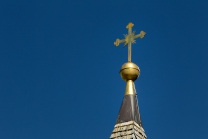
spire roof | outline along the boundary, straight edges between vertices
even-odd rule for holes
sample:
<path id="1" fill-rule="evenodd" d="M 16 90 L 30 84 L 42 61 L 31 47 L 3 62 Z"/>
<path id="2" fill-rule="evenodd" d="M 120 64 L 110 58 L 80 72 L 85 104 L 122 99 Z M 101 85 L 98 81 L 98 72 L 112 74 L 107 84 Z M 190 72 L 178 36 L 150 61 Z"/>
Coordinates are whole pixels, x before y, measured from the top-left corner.
<path id="1" fill-rule="evenodd" d="M 116 124 L 130 121 L 135 121 L 138 125 L 142 126 L 141 118 L 140 115 L 139 111 L 138 106 L 137 96 L 135 95 L 125 95 L 122 102 L 119 112 L 116 122 Z"/>
<path id="2" fill-rule="evenodd" d="M 126 81 L 126 85 L 125 94 L 120 108 L 114 129 L 111 134 L 110 139 L 145 139 L 147 138 L 143 128 L 142 127 L 142 123 L 139 110 L 137 97 L 134 82 L 138 77 L 140 73 L 140 71 L 137 65 L 131 62 L 127 62 L 121 67 L 120 74 L 122 78 L 122 79 Z"/>

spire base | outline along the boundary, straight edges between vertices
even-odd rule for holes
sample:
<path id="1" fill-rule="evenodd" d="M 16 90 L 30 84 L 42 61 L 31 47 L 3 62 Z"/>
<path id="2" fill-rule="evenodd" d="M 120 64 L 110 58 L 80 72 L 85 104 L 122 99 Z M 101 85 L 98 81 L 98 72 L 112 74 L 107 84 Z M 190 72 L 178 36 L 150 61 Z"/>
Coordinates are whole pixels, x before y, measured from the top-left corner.
<path id="1" fill-rule="evenodd" d="M 133 121 L 128 121 L 130 122 L 120 123 L 115 125 L 111 135 L 110 138 L 111 139 L 121 139 L 119 138 L 126 139 L 147 139 L 147 137 L 143 128 L 135 122 Z"/>

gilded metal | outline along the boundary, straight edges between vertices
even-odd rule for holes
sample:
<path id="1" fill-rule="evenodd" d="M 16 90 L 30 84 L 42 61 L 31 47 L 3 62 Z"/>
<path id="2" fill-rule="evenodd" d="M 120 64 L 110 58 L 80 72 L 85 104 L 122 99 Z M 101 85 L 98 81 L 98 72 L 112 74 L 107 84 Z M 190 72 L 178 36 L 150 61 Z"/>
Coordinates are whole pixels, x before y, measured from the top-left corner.
<path id="1" fill-rule="evenodd" d="M 146 33 L 144 31 L 140 31 L 140 34 L 135 35 L 136 33 L 136 31 L 132 32 L 132 28 L 134 25 L 134 24 L 130 22 L 126 27 L 128 30 L 128 34 L 123 35 L 125 36 L 125 39 L 119 40 L 121 39 L 116 39 L 116 41 L 114 43 L 115 46 L 119 46 L 120 43 L 124 43 L 124 45 L 125 47 L 128 43 L 128 62 L 131 62 L 132 44 L 133 42 L 133 44 L 137 42 L 136 41 L 135 39 L 140 38 L 142 39 L 145 35 Z"/>
<path id="2" fill-rule="evenodd" d="M 132 62 L 128 62 L 124 64 L 123 64 L 120 71 L 120 74 L 123 80 L 127 81 L 130 80 L 135 81 L 138 77 L 140 74 L 140 70 L 138 66 Z"/>
<path id="3" fill-rule="evenodd" d="M 136 91 L 134 83 L 132 80 L 128 80 L 126 84 L 125 96 L 126 95 L 136 95 Z"/>
<path id="4" fill-rule="evenodd" d="M 138 66 L 132 62 L 128 62 L 124 64 L 123 64 L 120 71 L 120 76 L 121 74 L 122 79 L 126 81 L 126 86 L 125 95 L 136 95 L 136 91 L 135 89 L 134 82 L 138 77 L 140 74 L 140 70 Z"/>

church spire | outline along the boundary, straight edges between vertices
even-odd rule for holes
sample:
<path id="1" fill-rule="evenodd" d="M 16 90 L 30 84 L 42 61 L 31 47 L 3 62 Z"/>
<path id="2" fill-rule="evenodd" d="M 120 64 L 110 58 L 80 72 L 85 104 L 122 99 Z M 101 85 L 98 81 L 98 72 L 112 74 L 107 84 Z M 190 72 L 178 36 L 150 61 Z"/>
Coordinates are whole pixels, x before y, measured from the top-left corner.
<path id="1" fill-rule="evenodd" d="M 129 34 L 125 35 L 125 39 L 119 40 L 121 39 L 117 39 L 114 43 L 114 45 L 118 46 L 119 44 L 125 42 L 124 46 L 128 44 L 128 62 L 124 64 L 121 68 L 120 73 L 122 79 L 126 81 L 126 86 L 125 93 L 119 112 L 114 129 L 110 137 L 110 139 L 124 138 L 127 139 L 145 139 L 147 138 L 145 134 L 143 127 L 142 129 L 142 124 L 140 115 L 138 107 L 138 103 L 137 98 L 134 82 L 138 77 L 140 74 L 140 70 L 138 66 L 135 63 L 131 62 L 131 51 L 132 43 L 135 43 L 135 39 L 138 38 L 143 38 L 146 33 L 143 31 L 140 32 L 140 34 L 135 35 L 135 32 L 132 33 L 132 28 L 134 25 L 133 23 L 129 23 L 126 28 L 128 29 L 128 33 Z"/>

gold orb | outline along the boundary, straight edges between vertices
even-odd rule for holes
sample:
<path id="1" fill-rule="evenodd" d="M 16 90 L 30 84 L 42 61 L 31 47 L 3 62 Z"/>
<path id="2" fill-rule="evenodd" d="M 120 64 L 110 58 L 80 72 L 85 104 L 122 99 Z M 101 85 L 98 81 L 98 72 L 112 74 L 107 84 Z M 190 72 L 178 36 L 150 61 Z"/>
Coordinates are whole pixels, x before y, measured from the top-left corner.
<path id="1" fill-rule="evenodd" d="M 126 62 L 128 63 L 123 64 L 120 71 L 120 76 L 121 74 L 122 79 L 126 81 L 131 80 L 135 81 L 138 77 L 140 75 L 140 71 L 139 67 L 135 64 L 131 62 Z"/>

